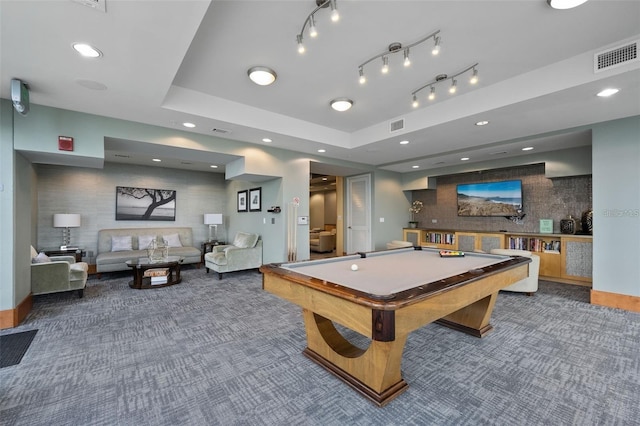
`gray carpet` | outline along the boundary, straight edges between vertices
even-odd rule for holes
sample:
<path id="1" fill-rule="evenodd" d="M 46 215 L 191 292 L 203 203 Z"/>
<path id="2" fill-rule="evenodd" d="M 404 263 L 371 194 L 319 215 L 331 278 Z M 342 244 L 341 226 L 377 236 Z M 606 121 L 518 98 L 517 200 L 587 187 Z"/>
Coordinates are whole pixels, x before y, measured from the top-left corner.
<path id="1" fill-rule="evenodd" d="M 410 388 L 384 408 L 378 408 L 301 354 L 306 344 L 300 309 L 261 290 L 261 277 L 255 270 L 227 275 L 221 282 L 203 269 L 185 269 L 181 285 L 147 290 L 132 290 L 127 285 L 129 274 L 114 274 L 90 279 L 83 300 L 74 293 L 36 296 L 32 312 L 18 328 L 0 331 L 2 335 L 36 328 L 40 330 L 20 364 L 0 370 L 0 425 L 487 425 L 640 425 L 640 314 L 588 305 L 588 288 L 544 282 L 534 298 L 514 293 L 501 293 L 492 318 L 495 330 L 482 340 L 433 324 L 410 334 L 403 359 L 403 375 Z"/>

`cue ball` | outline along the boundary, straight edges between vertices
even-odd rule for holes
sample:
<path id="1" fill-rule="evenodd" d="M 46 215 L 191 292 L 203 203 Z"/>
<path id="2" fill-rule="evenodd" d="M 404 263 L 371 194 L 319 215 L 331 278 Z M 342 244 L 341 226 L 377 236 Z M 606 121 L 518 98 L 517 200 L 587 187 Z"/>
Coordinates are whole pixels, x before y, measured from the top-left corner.
<path id="1" fill-rule="evenodd" d="M 351 270 L 353 271 L 357 271 L 358 269 L 358 265 L 356 264 L 352 264 L 351 266 Z"/>

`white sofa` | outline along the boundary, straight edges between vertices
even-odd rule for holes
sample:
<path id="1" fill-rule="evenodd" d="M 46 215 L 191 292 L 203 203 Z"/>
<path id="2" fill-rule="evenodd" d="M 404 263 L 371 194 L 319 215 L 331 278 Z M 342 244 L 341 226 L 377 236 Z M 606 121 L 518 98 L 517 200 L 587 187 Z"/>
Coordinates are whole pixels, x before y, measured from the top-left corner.
<path id="1" fill-rule="evenodd" d="M 529 296 L 532 296 L 538 289 L 538 284 L 540 260 L 539 256 L 529 251 L 510 249 L 493 249 L 489 252 L 492 254 L 515 256 L 530 257 L 532 260 L 529 266 L 529 272 L 528 277 L 509 286 L 503 289 L 504 291 L 519 292 L 525 293 Z"/>
<path id="2" fill-rule="evenodd" d="M 96 273 L 130 270 L 125 261 L 148 257 L 146 247 L 143 241 L 141 248 L 140 240 L 146 237 L 153 237 L 160 239 L 177 234 L 181 247 L 170 245 L 168 253 L 171 256 L 180 256 L 184 258 L 182 264 L 201 264 L 201 251 L 193 246 L 193 236 L 191 227 L 168 227 L 164 228 L 133 228 L 103 229 L 98 232 L 98 253 L 96 257 Z M 120 244 L 125 241 L 130 241 L 130 247 Z"/>

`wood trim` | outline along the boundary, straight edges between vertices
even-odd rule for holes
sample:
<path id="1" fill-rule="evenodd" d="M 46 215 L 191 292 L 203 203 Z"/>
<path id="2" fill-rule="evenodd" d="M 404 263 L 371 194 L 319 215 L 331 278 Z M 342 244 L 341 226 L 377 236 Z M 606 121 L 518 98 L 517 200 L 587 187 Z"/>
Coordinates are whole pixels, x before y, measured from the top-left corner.
<path id="1" fill-rule="evenodd" d="M 0 311 L 0 329 L 4 329 L 11 328 L 18 326 L 26 317 L 31 310 L 33 303 L 32 294 L 30 293 L 17 307 L 9 310 Z"/>
<path id="2" fill-rule="evenodd" d="M 590 303 L 596 305 L 621 309 L 634 312 L 640 312 L 640 297 L 615 293 L 593 290 L 591 290 L 590 297 Z"/>

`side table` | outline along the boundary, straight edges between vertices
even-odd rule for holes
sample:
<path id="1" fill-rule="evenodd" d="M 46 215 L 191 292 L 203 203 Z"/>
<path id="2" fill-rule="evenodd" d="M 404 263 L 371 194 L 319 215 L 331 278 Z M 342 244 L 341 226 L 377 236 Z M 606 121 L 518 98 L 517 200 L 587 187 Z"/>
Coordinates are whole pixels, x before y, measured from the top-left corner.
<path id="1" fill-rule="evenodd" d="M 39 252 L 44 252 L 48 256 L 74 256 L 76 262 L 82 262 L 82 254 L 85 250 L 82 248 L 74 247 L 72 248 L 62 249 L 58 248 L 44 248 L 39 250 Z"/>

